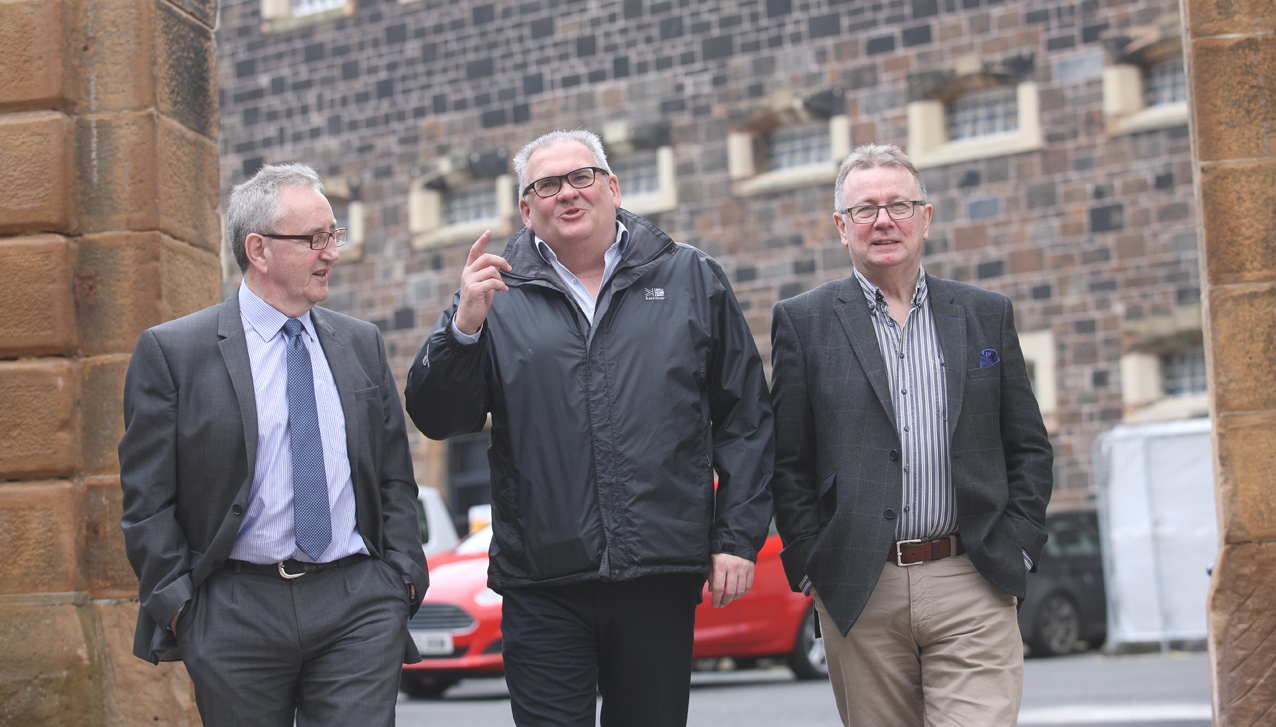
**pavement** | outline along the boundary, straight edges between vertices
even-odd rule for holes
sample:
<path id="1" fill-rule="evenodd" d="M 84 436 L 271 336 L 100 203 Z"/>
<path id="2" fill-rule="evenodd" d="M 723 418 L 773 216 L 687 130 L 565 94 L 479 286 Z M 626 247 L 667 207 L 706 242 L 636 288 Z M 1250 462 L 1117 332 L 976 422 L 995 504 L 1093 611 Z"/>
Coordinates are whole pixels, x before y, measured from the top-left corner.
<path id="1" fill-rule="evenodd" d="M 1019 725 L 1025 727 L 1211 727 L 1208 657 L 1202 652 L 1178 652 L 1112 656 L 1089 652 L 1066 657 L 1026 660 L 1024 693 Z M 729 725 L 733 727 L 841 727 L 827 681 L 798 682 L 785 667 L 765 669 L 693 673 L 688 727 Z M 475 679 L 461 682 L 438 700 L 416 701 L 400 695 L 397 713 L 400 727 L 434 727 L 443 723 L 473 727 L 512 727 L 508 692 L 502 679 Z"/>

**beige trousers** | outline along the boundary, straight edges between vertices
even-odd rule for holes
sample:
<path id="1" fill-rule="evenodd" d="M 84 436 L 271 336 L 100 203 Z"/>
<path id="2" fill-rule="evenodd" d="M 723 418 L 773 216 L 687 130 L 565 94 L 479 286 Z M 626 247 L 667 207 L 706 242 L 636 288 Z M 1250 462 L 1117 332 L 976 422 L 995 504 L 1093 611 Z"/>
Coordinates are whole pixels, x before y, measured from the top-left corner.
<path id="1" fill-rule="evenodd" d="M 1016 723 L 1022 694 L 1023 648 L 1017 624 L 1016 599 L 989 584 L 976 570 L 966 554 L 906 567 L 887 564 L 864 610 L 845 638 L 831 621 L 821 601 L 816 600 L 835 698 L 843 724 L 851 727 L 1013 727 Z"/>

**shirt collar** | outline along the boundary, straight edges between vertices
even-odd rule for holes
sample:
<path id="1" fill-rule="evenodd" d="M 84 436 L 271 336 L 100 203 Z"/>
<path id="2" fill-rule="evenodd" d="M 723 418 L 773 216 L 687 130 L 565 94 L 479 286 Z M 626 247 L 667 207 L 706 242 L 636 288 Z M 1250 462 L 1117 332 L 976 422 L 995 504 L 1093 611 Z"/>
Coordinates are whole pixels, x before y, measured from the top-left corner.
<path id="1" fill-rule="evenodd" d="M 279 333 L 288 319 L 283 313 L 264 301 L 249 289 L 245 282 L 241 281 L 238 296 L 242 320 L 264 341 L 268 341 Z M 309 310 L 298 319 L 307 333 L 312 339 L 316 338 Z"/>
<path id="2" fill-rule="evenodd" d="M 871 313 L 875 313 L 879 308 L 885 310 L 885 297 L 881 290 L 864 276 L 859 270 L 853 268 L 855 276 L 859 282 L 868 304 Z M 914 294 L 912 298 L 912 308 L 918 308 L 928 300 L 928 290 L 924 268 L 920 268 Z"/>
<path id="3" fill-rule="evenodd" d="M 624 223 L 617 219 L 617 229 L 616 240 L 606 253 L 607 255 L 614 254 L 616 258 L 622 256 L 626 249 L 629 241 L 629 233 Z M 558 262 L 557 255 L 543 239 L 533 233 L 533 240 L 537 251 L 546 262 L 553 263 Z"/>

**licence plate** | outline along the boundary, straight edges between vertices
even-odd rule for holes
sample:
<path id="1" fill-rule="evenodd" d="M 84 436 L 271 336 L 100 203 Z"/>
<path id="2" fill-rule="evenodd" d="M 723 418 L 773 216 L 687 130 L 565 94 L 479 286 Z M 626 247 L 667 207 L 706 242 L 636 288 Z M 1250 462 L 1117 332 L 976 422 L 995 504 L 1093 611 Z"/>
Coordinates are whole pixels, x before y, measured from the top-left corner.
<path id="1" fill-rule="evenodd" d="M 433 632 L 412 630 L 411 634 L 421 654 L 427 656 L 452 655 L 454 648 L 452 634 L 445 632 Z"/>

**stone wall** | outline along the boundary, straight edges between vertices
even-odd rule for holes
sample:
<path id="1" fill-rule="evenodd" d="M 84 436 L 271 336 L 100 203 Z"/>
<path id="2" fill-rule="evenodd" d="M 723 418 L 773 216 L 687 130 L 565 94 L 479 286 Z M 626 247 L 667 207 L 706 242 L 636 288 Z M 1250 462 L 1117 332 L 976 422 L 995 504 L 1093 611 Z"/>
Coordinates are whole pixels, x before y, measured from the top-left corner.
<path id="1" fill-rule="evenodd" d="M 1178 15 L 1175 0 L 1083 0 L 1056 3 L 974 0 L 654 2 L 650 0 L 539 0 L 524 2 L 358 0 L 352 16 L 288 32 L 263 34 L 259 0 L 232 0 L 223 4 L 221 29 L 223 192 L 265 162 L 306 159 L 330 177 L 359 180 L 369 236 L 360 261 L 340 263 L 332 281 L 334 308 L 382 325 L 398 378 L 455 290 L 468 244 L 423 251 L 411 247 L 407 211 L 408 187 L 422 166 L 456 152 L 512 151 L 546 129 L 583 126 L 600 132 L 607 122 L 667 123 L 676 159 L 679 207 L 654 219 L 675 238 L 707 250 L 727 269 L 766 357 L 771 304 L 851 271 L 833 224 L 831 182 L 749 197 L 732 195 L 726 137 L 779 93 L 816 94 L 837 90 L 854 142 L 907 143 L 906 105 L 926 80 L 971 55 L 1011 67 L 1039 85 L 1044 149 L 929 169 L 923 175 L 936 208 L 927 269 L 1009 294 L 1014 299 L 1020 331 L 1053 330 L 1057 349 L 1056 503 L 1078 504 L 1090 496 L 1091 442 L 1123 417 L 1120 365 L 1124 325 L 1200 306 L 1188 126 L 1118 135 L 1105 132 L 1101 77 L 1115 37 Z M 438 448 L 417 444 L 420 481 L 445 486 L 424 473 L 437 472 Z"/>
<path id="2" fill-rule="evenodd" d="M 1276 122 L 1276 10 L 1269 1 L 1253 0 L 1229 4 L 1189 0 L 1184 1 L 1194 121 L 1194 169 L 1197 179 L 1207 345 L 1210 368 L 1220 549 L 1213 572 L 1208 606 L 1216 726 L 1253 727 L 1270 724 L 1276 704 L 1276 640 L 1274 573 L 1276 569 L 1276 498 L 1276 346 L 1276 253 L 1271 242 L 1276 223 L 1276 157 L 1269 135 Z"/>
<path id="3" fill-rule="evenodd" d="M 0 8 L 0 278 L 0 531 L 0 725 L 114 725 L 199 723 L 188 678 L 179 664 L 154 667 L 131 656 L 138 584 L 124 555 L 116 446 L 123 429 L 121 394 L 128 357 L 142 329 L 218 301 L 218 110 L 215 97 L 214 0 L 11 0 Z"/>

